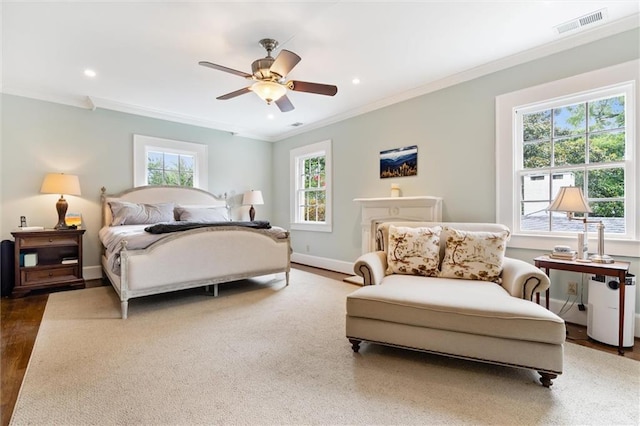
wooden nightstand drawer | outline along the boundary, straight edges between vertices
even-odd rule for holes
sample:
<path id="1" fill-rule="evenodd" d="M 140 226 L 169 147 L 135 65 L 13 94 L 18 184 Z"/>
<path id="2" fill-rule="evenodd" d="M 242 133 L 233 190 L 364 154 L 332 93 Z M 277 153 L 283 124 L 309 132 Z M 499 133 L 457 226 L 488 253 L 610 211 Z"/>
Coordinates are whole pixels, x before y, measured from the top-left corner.
<path id="1" fill-rule="evenodd" d="M 33 236 L 19 237 L 21 247 L 24 249 L 35 248 L 69 246 L 77 246 L 79 241 L 77 235 L 64 235 L 48 236 L 42 235 L 44 236 Z"/>
<path id="2" fill-rule="evenodd" d="M 65 266 L 52 268 L 22 268 L 21 272 L 22 276 L 22 285 L 28 286 L 31 285 L 38 285 L 44 283 L 64 282 L 68 281 L 77 280 L 79 276 L 76 265 Z"/>

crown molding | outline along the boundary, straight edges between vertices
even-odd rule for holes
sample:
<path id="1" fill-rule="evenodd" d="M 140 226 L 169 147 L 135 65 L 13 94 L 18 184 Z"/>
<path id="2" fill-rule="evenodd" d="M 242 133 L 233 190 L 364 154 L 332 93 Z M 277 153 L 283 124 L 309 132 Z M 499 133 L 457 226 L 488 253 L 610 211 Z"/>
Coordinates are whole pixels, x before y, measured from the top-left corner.
<path id="1" fill-rule="evenodd" d="M 86 109 L 92 109 L 91 105 L 87 102 L 87 97 L 83 96 L 76 96 L 52 92 L 13 87 L 6 87 L 2 86 L 1 92 L 4 94 L 34 99 L 43 101 Z"/>
<path id="2" fill-rule="evenodd" d="M 158 119 L 202 127 L 228 132 L 235 136 L 236 135 L 252 139 L 265 140 L 265 138 L 261 135 L 251 133 L 251 131 L 231 125 L 227 123 L 218 122 L 193 116 L 180 114 L 131 104 L 124 103 L 103 98 L 88 96 L 87 99 L 95 108 L 100 108 Z"/>

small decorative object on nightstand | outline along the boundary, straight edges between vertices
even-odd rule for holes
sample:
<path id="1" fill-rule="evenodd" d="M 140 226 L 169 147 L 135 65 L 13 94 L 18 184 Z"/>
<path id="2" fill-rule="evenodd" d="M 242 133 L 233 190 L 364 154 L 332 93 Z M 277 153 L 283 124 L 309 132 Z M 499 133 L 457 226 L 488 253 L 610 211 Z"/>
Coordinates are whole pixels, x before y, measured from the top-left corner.
<path id="1" fill-rule="evenodd" d="M 33 290 L 62 287 L 85 288 L 82 269 L 82 241 L 85 230 L 81 229 L 57 230 L 47 229 L 49 230 L 15 231 L 11 233 L 15 239 L 15 284 L 12 295 L 16 297 L 22 296 Z M 26 261 L 27 258 L 35 259 L 35 264 Z"/>

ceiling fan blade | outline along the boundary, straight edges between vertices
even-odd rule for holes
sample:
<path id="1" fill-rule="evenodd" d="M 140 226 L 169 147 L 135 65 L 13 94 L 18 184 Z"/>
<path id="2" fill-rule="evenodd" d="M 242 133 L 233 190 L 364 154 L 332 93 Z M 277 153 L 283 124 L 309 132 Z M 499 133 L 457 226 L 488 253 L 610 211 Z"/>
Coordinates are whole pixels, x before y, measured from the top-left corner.
<path id="1" fill-rule="evenodd" d="M 288 112 L 293 110 L 294 106 L 286 95 L 284 95 L 275 101 L 276 105 L 277 105 L 281 112 Z"/>
<path id="2" fill-rule="evenodd" d="M 330 96 L 334 96 L 337 92 L 338 88 L 336 87 L 338 86 L 316 83 L 297 81 L 292 80 L 287 82 L 287 87 L 292 90 L 295 91 L 305 92 L 324 95 Z"/>
<path id="3" fill-rule="evenodd" d="M 301 57 L 294 53 L 290 51 L 282 49 L 274 61 L 270 68 L 270 71 L 277 74 L 281 77 L 285 77 L 300 61 Z"/>
<path id="4" fill-rule="evenodd" d="M 200 60 L 199 65 L 207 67 L 225 72 L 240 76 L 241 77 L 248 78 L 252 78 L 252 75 L 244 72 L 233 69 L 206 61 L 201 61 Z"/>
<path id="5" fill-rule="evenodd" d="M 229 93 L 222 95 L 216 98 L 216 99 L 221 100 L 227 100 L 241 95 L 250 92 L 250 87 L 246 87 Z"/>

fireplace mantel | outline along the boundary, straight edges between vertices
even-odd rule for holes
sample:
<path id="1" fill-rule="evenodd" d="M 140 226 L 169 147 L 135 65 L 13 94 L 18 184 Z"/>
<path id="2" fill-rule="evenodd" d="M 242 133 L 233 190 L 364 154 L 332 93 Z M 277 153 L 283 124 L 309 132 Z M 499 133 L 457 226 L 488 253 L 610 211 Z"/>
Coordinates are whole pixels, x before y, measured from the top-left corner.
<path id="1" fill-rule="evenodd" d="M 353 202 L 359 202 L 361 206 L 362 248 L 362 254 L 376 250 L 375 241 L 375 232 L 378 224 L 383 222 L 394 221 L 413 221 L 438 222 L 442 220 L 442 198 L 430 196 L 411 196 L 407 197 L 356 198 Z"/>

